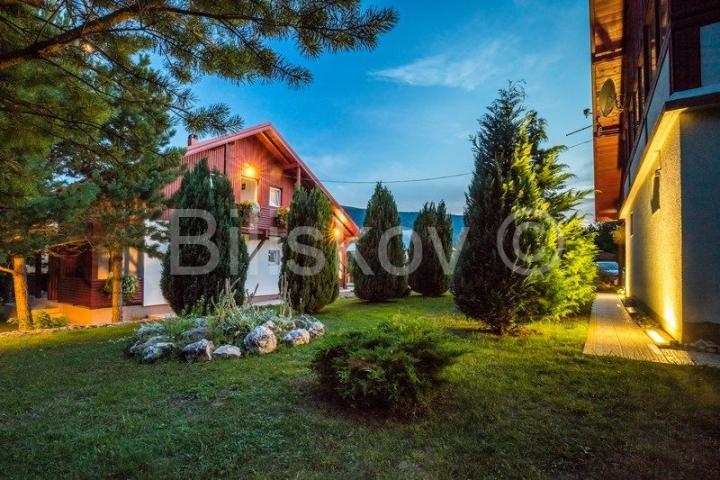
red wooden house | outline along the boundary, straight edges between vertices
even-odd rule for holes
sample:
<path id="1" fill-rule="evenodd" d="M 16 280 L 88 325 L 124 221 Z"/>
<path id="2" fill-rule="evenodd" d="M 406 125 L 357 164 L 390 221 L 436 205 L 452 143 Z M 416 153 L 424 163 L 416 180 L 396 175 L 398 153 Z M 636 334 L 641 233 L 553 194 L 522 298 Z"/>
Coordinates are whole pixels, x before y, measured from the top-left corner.
<path id="1" fill-rule="evenodd" d="M 269 122 L 231 134 L 200 142 L 193 136 L 189 137 L 187 151 L 184 160 L 190 168 L 203 158 L 207 158 L 209 165 L 228 176 L 233 186 L 238 203 L 250 202 L 259 204 L 260 212 L 252 222 L 243 224 L 243 233 L 251 259 L 245 289 L 254 293 L 257 301 L 268 300 L 276 297 L 282 253 L 280 240 L 285 233 L 276 220 L 278 208 L 290 206 L 294 189 L 298 186 L 322 189 L 330 200 L 334 211 L 334 232 L 337 240 L 340 259 L 339 282 L 344 286 L 347 282 L 347 245 L 360 234 L 358 227 L 278 132 Z M 88 246 L 77 255 L 51 258 L 49 273 L 48 299 L 57 302 L 65 315 L 76 323 L 100 323 L 110 321 L 110 298 L 103 290 L 109 271 L 107 254 L 93 250 Z M 136 275 L 140 281 L 137 295 L 125 308 L 125 318 L 140 318 L 152 314 L 166 313 L 170 311 L 160 289 L 161 262 L 141 252 L 131 250 L 125 253 L 125 272 Z M 166 195 L 172 195 L 179 187 L 181 182 L 179 178 L 165 188 Z"/>

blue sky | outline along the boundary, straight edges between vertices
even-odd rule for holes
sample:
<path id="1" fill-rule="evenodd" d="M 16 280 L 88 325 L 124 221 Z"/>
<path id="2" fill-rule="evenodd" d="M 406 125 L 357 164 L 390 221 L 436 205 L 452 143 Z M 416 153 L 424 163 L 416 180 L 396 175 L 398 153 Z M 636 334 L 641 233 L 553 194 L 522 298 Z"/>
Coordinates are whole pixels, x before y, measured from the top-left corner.
<path id="1" fill-rule="evenodd" d="M 589 25 L 586 0 L 497 0 L 493 1 L 447 0 L 374 0 L 368 4 L 394 6 L 401 17 L 395 29 L 381 38 L 377 50 L 328 55 L 312 60 L 300 58 L 289 44 L 280 48 L 287 58 L 308 67 L 314 75 L 313 83 L 298 90 L 281 83 L 238 85 L 208 77 L 192 88 L 200 104 L 224 102 L 245 120 L 245 127 L 271 120 L 321 180 L 393 180 L 455 174 L 472 171 L 473 158 L 468 137 L 476 131 L 477 121 L 496 94 L 510 80 L 525 80 L 528 104 L 549 121 L 550 143 L 572 145 L 592 138 L 590 130 L 566 138 L 565 133 L 591 124 L 581 113 L 590 106 Z M 390 185 L 401 211 L 418 210 L 425 201 L 444 199 L 453 213 L 462 213 L 469 176 L 422 183 Z M 589 143 L 568 151 L 562 159 L 577 176 L 575 186 L 587 188 L 592 186 L 592 149 Z M 325 184 L 342 204 L 365 207 L 373 185 Z M 174 143 L 184 145 L 186 133 L 179 128 Z"/>

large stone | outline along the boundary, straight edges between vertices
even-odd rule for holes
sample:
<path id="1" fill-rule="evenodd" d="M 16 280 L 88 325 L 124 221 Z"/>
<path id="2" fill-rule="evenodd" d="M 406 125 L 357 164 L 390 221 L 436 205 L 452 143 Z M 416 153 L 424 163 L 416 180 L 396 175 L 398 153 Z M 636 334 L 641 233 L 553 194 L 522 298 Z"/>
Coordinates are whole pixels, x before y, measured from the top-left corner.
<path id="1" fill-rule="evenodd" d="M 142 353 L 142 359 L 141 359 L 143 363 L 152 363 L 163 358 L 170 356 L 175 348 L 174 344 L 170 342 L 160 342 L 145 347 Z"/>
<path id="2" fill-rule="evenodd" d="M 262 325 L 261 326 L 255 327 L 244 339 L 243 343 L 247 351 L 251 353 L 265 354 L 273 352 L 277 347 L 277 338 L 272 330 Z"/>
<path id="3" fill-rule="evenodd" d="M 325 327 L 323 323 L 319 321 L 314 321 L 308 326 L 307 330 L 312 338 L 322 337 L 325 333 Z"/>
<path id="4" fill-rule="evenodd" d="M 305 329 L 294 329 L 287 333 L 287 334 L 283 339 L 284 343 L 290 346 L 295 346 L 302 345 L 310 343 L 310 336 L 309 332 Z"/>
<path id="5" fill-rule="evenodd" d="M 159 335 L 148 338 L 142 338 L 135 342 L 128 350 L 128 354 L 132 356 L 140 355 L 144 351 L 146 347 L 159 343 L 165 343 L 170 341 L 169 337 L 163 335 Z"/>
<path id="6" fill-rule="evenodd" d="M 208 334 L 208 328 L 206 327 L 199 326 L 186 331 L 181 333 L 180 337 L 184 340 L 193 342 L 201 340 L 206 338 Z"/>
<path id="7" fill-rule="evenodd" d="M 203 360 L 212 360 L 214 346 L 213 342 L 206 339 L 201 339 L 182 348 L 181 352 L 184 359 L 189 362 Z"/>
<path id="8" fill-rule="evenodd" d="M 160 335 L 164 333 L 164 327 L 162 323 L 147 323 L 149 324 L 144 324 L 139 327 L 136 333 L 136 337 L 144 337 L 155 336 Z"/>
<path id="9" fill-rule="evenodd" d="M 212 352 L 213 358 L 226 359 L 237 359 L 242 357 L 242 351 L 238 347 L 234 345 L 226 344 L 218 347 Z"/>

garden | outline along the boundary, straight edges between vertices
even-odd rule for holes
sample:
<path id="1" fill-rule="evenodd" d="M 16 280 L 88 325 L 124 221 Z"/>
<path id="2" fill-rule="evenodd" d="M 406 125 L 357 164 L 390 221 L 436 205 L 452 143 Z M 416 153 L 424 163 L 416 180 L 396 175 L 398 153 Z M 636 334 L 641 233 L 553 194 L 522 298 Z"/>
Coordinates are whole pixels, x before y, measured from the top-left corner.
<path id="1" fill-rule="evenodd" d="M 175 478 L 179 477 L 416 478 L 458 477 L 463 478 L 652 478 L 703 478 L 720 467 L 720 388 L 720 372 L 711 369 L 671 366 L 582 355 L 588 320 L 583 316 L 559 322 L 539 321 L 528 324 L 524 335 L 499 337 L 457 312 L 450 297 L 430 298 L 413 296 L 401 300 L 370 305 L 358 300 L 339 300 L 316 317 L 327 326 L 327 335 L 309 344 L 236 360 L 188 363 L 172 361 L 143 365 L 121 359 L 137 327 L 128 325 L 8 338 L 0 343 L 0 460 L 5 478 L 52 477 Z M 401 419 L 382 410 L 352 410 L 324 392 L 311 365 L 317 354 L 350 331 L 370 332 L 388 319 L 440 327 L 452 348 L 462 352 L 455 363 L 444 370 L 423 414 Z"/>

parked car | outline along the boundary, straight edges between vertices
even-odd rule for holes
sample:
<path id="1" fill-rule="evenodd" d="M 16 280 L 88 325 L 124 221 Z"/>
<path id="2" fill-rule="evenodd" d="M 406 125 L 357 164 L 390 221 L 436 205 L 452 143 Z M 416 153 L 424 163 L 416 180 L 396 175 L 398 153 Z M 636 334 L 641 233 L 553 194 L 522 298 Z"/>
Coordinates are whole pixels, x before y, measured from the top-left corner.
<path id="1" fill-rule="evenodd" d="M 596 264 L 598 268 L 600 281 L 604 284 L 612 286 L 618 286 L 619 284 L 620 271 L 619 270 L 619 264 L 614 261 L 597 261 Z"/>

